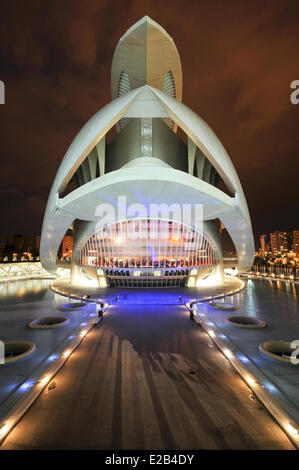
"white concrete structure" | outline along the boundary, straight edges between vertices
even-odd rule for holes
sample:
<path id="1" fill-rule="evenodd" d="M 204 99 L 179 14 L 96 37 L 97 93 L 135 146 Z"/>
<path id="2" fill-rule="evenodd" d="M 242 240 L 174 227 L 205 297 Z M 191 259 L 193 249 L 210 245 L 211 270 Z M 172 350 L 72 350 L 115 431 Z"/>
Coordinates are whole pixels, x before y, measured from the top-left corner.
<path id="1" fill-rule="evenodd" d="M 19 263 L 15 262 L 16 263 L 0 263 L 0 282 L 5 282 L 18 280 L 31 279 L 37 279 L 41 278 L 42 279 L 54 277 L 43 269 L 40 262 L 23 262 Z"/>
<path id="2" fill-rule="evenodd" d="M 152 286 L 173 285 L 195 285 L 201 276 L 213 273 L 217 265 L 222 271 L 222 256 L 219 233 L 220 221 L 226 227 L 234 243 L 238 256 L 238 270 L 242 272 L 251 268 L 254 254 L 254 246 L 250 218 L 244 194 L 234 166 L 220 141 L 206 123 L 189 108 L 180 102 L 182 95 L 182 75 L 179 56 L 172 39 L 160 26 L 148 17 L 144 17 L 126 32 L 117 45 L 113 60 L 111 84 L 113 100 L 93 116 L 78 133 L 65 155 L 54 181 L 45 213 L 40 247 L 42 264 L 51 273 L 57 272 L 57 253 L 64 235 L 71 225 L 74 229 L 74 245 L 72 267 L 72 282 L 81 282 L 82 278 L 103 285 Z M 161 213 L 154 217 L 139 211 L 138 215 L 126 211 L 134 205 L 148 209 L 152 204 L 203 205 L 203 230 L 198 229 L 195 218 L 188 225 L 174 212 L 166 218 Z M 144 233 L 139 246 L 127 242 L 128 229 L 133 223 L 135 236 L 143 228 L 147 234 L 161 219 L 168 223 L 170 234 L 166 243 L 158 234 L 158 241 L 153 242 Z M 119 211 L 111 223 L 99 218 L 99 209 L 109 205 Z M 104 137 L 113 126 L 117 126 L 118 133 L 110 143 Z M 232 194 L 231 197 L 216 187 L 221 179 Z M 187 145 L 176 134 L 177 126 L 185 132 Z M 124 197 L 126 206 L 120 214 L 118 196 Z"/>

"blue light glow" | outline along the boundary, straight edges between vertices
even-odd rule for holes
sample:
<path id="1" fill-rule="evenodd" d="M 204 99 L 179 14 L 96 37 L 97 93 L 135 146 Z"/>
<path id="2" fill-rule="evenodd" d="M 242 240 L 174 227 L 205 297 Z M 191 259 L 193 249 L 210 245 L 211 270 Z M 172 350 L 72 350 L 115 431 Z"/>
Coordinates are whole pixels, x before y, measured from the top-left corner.
<path id="1" fill-rule="evenodd" d="M 19 389 L 22 391 L 26 391 L 33 387 L 34 386 L 34 382 L 32 381 L 30 382 L 26 382 L 21 385 Z"/>
<path id="2" fill-rule="evenodd" d="M 59 356 L 56 354 L 54 354 L 50 356 L 49 355 L 48 360 L 52 362 L 56 360 Z"/>
<path id="3" fill-rule="evenodd" d="M 263 384 L 263 388 L 264 388 L 271 393 L 277 392 L 277 389 L 273 384 L 269 383 L 265 383 L 267 384 Z"/>
<path id="4" fill-rule="evenodd" d="M 250 361 L 246 356 L 242 355 L 239 355 L 237 356 L 238 358 L 242 363 L 246 363 L 246 364 L 250 363 Z"/>

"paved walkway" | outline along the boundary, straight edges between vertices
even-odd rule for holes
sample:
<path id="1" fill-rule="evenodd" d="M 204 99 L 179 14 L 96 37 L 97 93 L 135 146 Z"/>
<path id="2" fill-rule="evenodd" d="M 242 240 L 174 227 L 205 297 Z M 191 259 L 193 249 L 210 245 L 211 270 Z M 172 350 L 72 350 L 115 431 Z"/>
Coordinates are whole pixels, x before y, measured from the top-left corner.
<path id="1" fill-rule="evenodd" d="M 189 314 L 185 307 L 178 305 L 133 305 L 121 304 L 111 306 L 105 315 L 104 320 L 89 333 L 48 387 L 2 444 L 2 449 L 261 449 L 293 449 L 292 445 L 284 433 L 252 395 L 250 391 L 223 355 L 212 343 L 208 336 L 189 318 Z"/>
<path id="2" fill-rule="evenodd" d="M 23 387 L 40 379 L 51 363 L 51 358 L 65 349 L 70 343 L 70 338 L 77 334 L 82 328 L 81 323 L 90 321 L 90 315 L 95 313 L 95 306 L 89 305 L 84 309 L 62 312 L 58 309 L 58 305 L 69 302 L 65 297 L 55 295 L 48 289 L 50 280 L 28 280 L 8 283 L 0 305 L 0 340 L 5 341 L 29 341 L 35 344 L 36 350 L 29 358 L 9 364 L 0 365 L 0 422 L 24 395 L 27 391 Z M 32 320 L 48 316 L 62 315 L 68 318 L 68 323 L 60 328 L 42 330 L 29 328 L 28 325 Z"/>
<path id="3" fill-rule="evenodd" d="M 261 383 L 269 384 L 268 391 L 275 398 L 299 427 L 299 406 L 298 401 L 299 379 L 299 365 L 296 366 L 275 360 L 266 356 L 260 352 L 259 345 L 265 341 L 274 340 L 294 341 L 299 339 L 299 313 L 298 298 L 295 289 L 285 290 L 273 288 L 266 279 L 249 279 L 245 290 L 231 298 L 236 310 L 230 312 L 211 308 L 208 304 L 200 304 L 196 310 L 205 314 L 219 328 L 218 332 L 226 335 L 232 342 L 235 348 L 250 360 L 246 364 L 247 369 L 253 373 Z M 227 322 L 227 317 L 235 315 L 247 316 L 260 319 L 266 322 L 266 327 L 257 329 L 239 328 Z"/>

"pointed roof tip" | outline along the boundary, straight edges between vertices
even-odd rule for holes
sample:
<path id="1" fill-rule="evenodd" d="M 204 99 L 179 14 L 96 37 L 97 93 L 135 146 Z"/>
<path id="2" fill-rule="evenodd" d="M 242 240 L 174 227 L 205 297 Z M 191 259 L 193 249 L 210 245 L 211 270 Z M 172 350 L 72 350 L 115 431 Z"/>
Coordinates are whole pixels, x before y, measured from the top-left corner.
<path id="1" fill-rule="evenodd" d="M 170 86 L 175 92 L 177 101 L 181 101 L 182 97 L 182 70 L 180 58 L 177 48 L 173 39 L 164 28 L 153 20 L 148 15 L 144 15 L 125 32 L 118 42 L 114 52 L 111 68 L 111 95 L 113 99 L 119 96 L 120 91 L 125 93 L 129 88 L 134 89 L 146 83 L 162 89 L 165 81 L 165 87 Z M 160 54 L 161 47 L 163 47 L 163 54 Z M 171 77 L 168 76 L 171 71 Z"/>
<path id="2" fill-rule="evenodd" d="M 150 16 L 146 15 L 145 15 L 135 22 L 128 30 L 135 29 L 136 27 L 141 25 L 145 23 L 151 23 L 157 25 L 161 28 L 162 28 L 161 25 L 151 18 Z"/>
<path id="3" fill-rule="evenodd" d="M 162 29 L 166 32 L 166 31 L 157 21 L 153 20 L 150 16 L 146 15 L 140 19 L 136 24 L 138 23 L 141 24 L 147 22 L 145 23 L 150 23 Z"/>
<path id="4" fill-rule="evenodd" d="M 145 16 L 141 18 L 141 20 L 146 21 L 154 21 L 152 18 L 147 15 L 145 15 Z"/>
<path id="5" fill-rule="evenodd" d="M 121 38 L 120 37 L 119 43 L 121 42 L 134 31 L 139 27 L 142 25 L 146 24 L 150 24 L 156 28 L 163 34 L 169 37 L 172 42 L 173 40 L 172 38 L 165 29 L 157 22 L 147 15 L 145 15 L 136 22 L 125 32 Z"/>

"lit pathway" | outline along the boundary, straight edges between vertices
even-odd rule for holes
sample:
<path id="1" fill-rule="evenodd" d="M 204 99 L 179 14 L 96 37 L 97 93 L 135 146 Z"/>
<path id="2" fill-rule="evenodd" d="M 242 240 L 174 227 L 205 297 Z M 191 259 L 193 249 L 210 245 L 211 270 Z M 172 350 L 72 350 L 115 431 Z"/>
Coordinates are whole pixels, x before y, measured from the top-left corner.
<path id="1" fill-rule="evenodd" d="M 91 331 L 54 379 L 56 387 L 44 392 L 3 443 L 2 449 L 293 449 L 292 445 L 281 429 L 253 398 L 250 391 L 204 332 L 193 322 L 189 320 L 188 312 L 183 306 L 165 305 L 120 305 L 111 306 L 100 324 Z"/>

